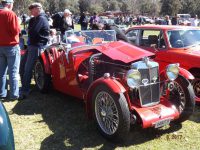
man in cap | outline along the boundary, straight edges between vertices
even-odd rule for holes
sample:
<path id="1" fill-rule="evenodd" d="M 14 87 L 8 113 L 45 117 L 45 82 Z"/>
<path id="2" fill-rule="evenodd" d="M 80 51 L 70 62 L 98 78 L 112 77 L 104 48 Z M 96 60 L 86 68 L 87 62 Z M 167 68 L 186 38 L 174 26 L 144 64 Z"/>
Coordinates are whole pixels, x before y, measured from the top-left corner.
<path id="1" fill-rule="evenodd" d="M 28 29 L 28 35 L 29 39 L 28 52 L 27 60 L 25 66 L 24 74 L 22 80 L 22 87 L 20 93 L 20 99 L 24 99 L 25 98 L 29 95 L 31 79 L 32 77 L 32 71 L 36 60 L 37 60 L 40 53 L 43 48 L 45 48 L 48 42 L 49 34 L 50 27 L 49 26 L 48 20 L 42 8 L 42 5 L 39 3 L 32 3 L 29 7 L 30 12 L 33 17 L 33 18 L 30 19 Z"/>
<path id="2" fill-rule="evenodd" d="M 18 85 L 19 77 L 20 54 L 19 41 L 20 26 L 16 15 L 12 10 L 14 1 L 12 0 L 1 0 L 2 8 L 0 8 L 0 26 L 1 24 L 0 33 L 0 99 L 4 99 L 7 97 L 6 82 L 7 69 L 8 69 L 10 89 L 10 99 L 17 99 L 19 96 L 19 89 Z"/>

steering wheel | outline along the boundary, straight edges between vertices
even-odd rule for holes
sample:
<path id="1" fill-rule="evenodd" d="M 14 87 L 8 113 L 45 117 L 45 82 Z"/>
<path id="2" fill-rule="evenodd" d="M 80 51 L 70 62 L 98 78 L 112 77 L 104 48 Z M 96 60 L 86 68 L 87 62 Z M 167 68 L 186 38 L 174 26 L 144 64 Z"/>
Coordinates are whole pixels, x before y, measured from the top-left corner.
<path id="1" fill-rule="evenodd" d="M 182 40 L 177 40 L 174 45 L 175 45 L 176 48 L 184 47 L 184 44 Z"/>

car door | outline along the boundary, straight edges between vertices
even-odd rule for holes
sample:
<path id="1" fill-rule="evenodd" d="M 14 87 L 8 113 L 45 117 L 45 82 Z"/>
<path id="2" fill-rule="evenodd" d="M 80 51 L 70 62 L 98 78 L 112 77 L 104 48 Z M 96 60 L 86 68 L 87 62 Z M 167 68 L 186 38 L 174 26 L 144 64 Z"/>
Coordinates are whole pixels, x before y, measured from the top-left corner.
<path id="1" fill-rule="evenodd" d="M 129 31 L 126 33 L 126 35 L 127 37 L 131 43 L 131 44 L 139 46 L 139 40 L 138 42 L 139 36 L 139 29 L 134 29 Z"/>
<path id="2" fill-rule="evenodd" d="M 131 44 L 132 44 L 148 51 L 155 53 L 156 57 L 155 56 L 155 61 L 159 62 L 160 66 L 160 69 L 163 70 L 166 66 L 166 65 L 170 63 L 170 57 L 171 57 L 169 52 L 167 51 L 166 36 L 165 36 L 163 31 L 162 30 L 150 29 L 133 29 L 126 33 L 127 37 L 130 39 L 132 39 L 132 36 L 134 36 L 134 42 L 131 42 Z"/>
<path id="3" fill-rule="evenodd" d="M 69 66 L 67 66 L 66 57 L 64 47 L 60 46 L 62 45 L 56 45 L 58 46 L 51 47 L 50 52 L 52 52 L 53 61 L 51 66 L 52 74 L 52 82 L 55 89 L 59 91 L 63 92 L 67 90 L 65 85 L 66 85 L 68 78 L 67 73 L 66 71 L 68 67 L 69 69 Z"/>

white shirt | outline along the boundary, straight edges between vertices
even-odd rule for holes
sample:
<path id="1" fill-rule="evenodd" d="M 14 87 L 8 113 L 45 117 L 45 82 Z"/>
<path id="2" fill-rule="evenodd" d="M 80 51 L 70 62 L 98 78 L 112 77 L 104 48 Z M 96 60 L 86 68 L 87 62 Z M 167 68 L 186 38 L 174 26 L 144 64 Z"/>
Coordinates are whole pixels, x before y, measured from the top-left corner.
<path id="1" fill-rule="evenodd" d="M 198 26 L 199 22 L 199 20 L 194 18 L 191 20 L 191 26 Z"/>

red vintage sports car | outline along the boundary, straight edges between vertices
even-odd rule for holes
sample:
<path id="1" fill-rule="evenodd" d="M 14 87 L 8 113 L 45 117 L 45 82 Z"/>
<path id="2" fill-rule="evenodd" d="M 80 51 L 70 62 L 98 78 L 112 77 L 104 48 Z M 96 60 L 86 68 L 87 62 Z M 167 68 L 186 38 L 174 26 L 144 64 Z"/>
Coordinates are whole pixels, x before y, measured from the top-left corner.
<path id="1" fill-rule="evenodd" d="M 187 71 L 181 68 L 176 64 L 171 64 L 165 67 L 163 71 L 159 71 L 159 64 L 153 61 L 154 54 L 127 43 L 120 41 L 115 41 L 116 36 L 114 31 L 86 31 L 74 32 L 70 31 L 66 33 L 66 43 L 61 43 L 53 44 L 45 49 L 36 63 L 34 69 L 36 85 L 43 92 L 48 90 L 51 81 L 54 89 L 66 94 L 82 99 L 85 103 L 86 109 L 88 116 L 94 119 L 102 135 L 109 139 L 118 140 L 123 140 L 128 132 L 131 124 L 138 124 L 145 128 L 151 127 L 158 128 L 163 127 L 173 121 L 180 122 L 185 121 L 192 113 L 194 109 L 194 94 L 192 86 L 188 80 L 192 75 Z"/>
<path id="2" fill-rule="evenodd" d="M 127 30 L 126 33 L 127 37 L 128 37 L 132 44 L 138 47 L 142 48 L 151 52 L 155 53 L 156 56 L 154 60 L 159 63 L 160 67 L 160 70 L 164 70 L 165 66 L 171 63 L 179 63 L 181 67 L 189 71 L 195 78 L 195 79 L 191 81 L 194 88 L 194 92 L 197 97 L 196 101 L 200 103 L 200 28 L 195 27 L 183 26 L 170 26 L 162 25 L 164 26 L 156 25 L 147 25 L 143 26 L 136 26 Z"/>

